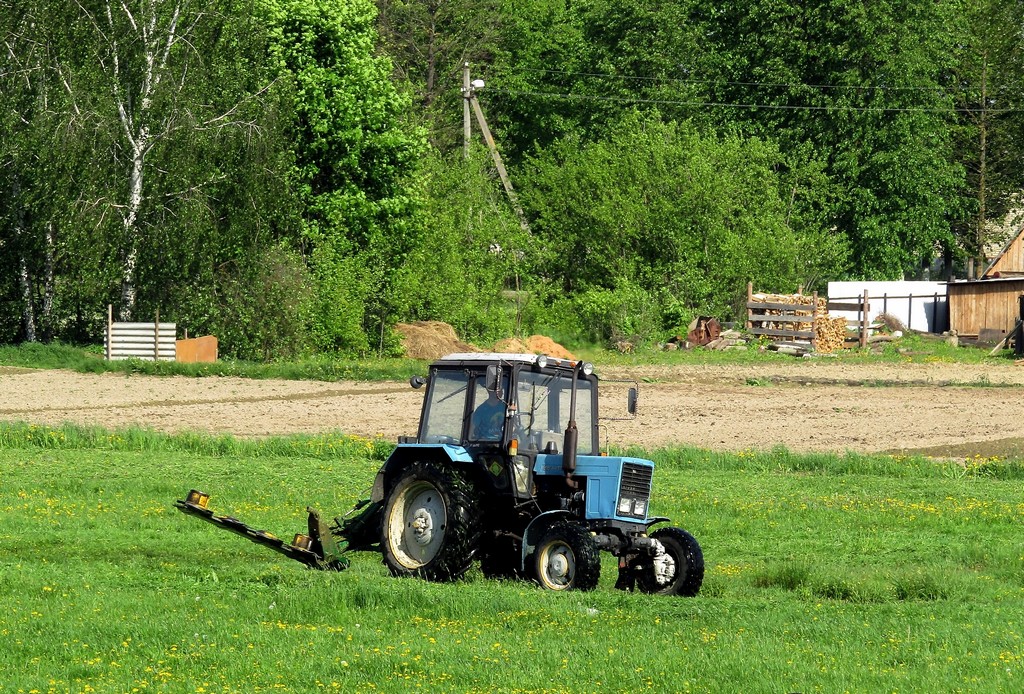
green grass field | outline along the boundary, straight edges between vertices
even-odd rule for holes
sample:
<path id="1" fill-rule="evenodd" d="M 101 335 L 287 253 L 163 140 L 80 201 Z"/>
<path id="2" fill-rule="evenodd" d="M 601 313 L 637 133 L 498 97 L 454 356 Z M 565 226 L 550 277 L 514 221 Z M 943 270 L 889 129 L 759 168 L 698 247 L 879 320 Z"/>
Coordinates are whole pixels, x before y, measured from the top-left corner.
<path id="1" fill-rule="evenodd" d="M 346 573 L 320 573 L 178 512 L 172 504 L 193 486 L 213 494 L 211 507 L 285 537 L 304 528 L 306 504 L 339 515 L 365 492 L 390 444 L 335 435 L 252 442 L 220 438 L 3 425 L 0 439 L 0 692 L 258 692 L 262 691 L 599 692 L 1019 691 L 1024 685 L 1024 510 L 1023 467 L 1016 461 L 977 459 L 964 464 L 883 457 L 796 456 L 780 450 L 727 456 L 691 450 L 658 451 L 652 513 L 671 516 L 694 533 L 704 548 L 708 576 L 697 599 L 663 598 L 614 591 L 614 561 L 605 562 L 601 585 L 594 593 L 549 593 L 528 583 L 487 581 L 474 570 L 463 582 L 444 585 L 389 577 L 376 554 L 356 554 Z"/>

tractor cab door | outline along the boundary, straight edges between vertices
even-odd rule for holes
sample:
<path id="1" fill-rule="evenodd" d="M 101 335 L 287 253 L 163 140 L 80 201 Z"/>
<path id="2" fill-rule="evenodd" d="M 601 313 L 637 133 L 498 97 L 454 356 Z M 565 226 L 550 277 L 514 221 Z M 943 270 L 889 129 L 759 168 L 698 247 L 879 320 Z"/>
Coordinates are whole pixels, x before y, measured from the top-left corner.
<path id="1" fill-rule="evenodd" d="M 505 427 L 508 416 L 508 398 L 510 377 L 509 372 L 488 374 L 485 370 L 452 369 L 448 370 L 437 370 L 430 379 L 430 387 L 425 401 L 418 440 L 422 443 L 456 444 L 468 447 L 502 447 L 505 443 Z"/>

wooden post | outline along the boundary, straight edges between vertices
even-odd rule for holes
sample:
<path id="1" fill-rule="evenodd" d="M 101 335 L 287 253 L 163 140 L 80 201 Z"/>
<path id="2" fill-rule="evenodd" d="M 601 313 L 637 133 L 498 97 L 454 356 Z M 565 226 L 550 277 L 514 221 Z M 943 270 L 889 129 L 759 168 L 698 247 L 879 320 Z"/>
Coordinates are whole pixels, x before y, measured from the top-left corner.
<path id="1" fill-rule="evenodd" d="M 108 362 L 111 358 L 112 330 L 112 321 L 113 317 L 112 310 L 112 304 L 108 304 L 108 311 L 106 331 L 106 343 L 105 356 Z"/>
<path id="2" fill-rule="evenodd" d="M 159 310 L 157 310 L 155 315 L 154 332 L 154 361 L 159 361 L 160 353 L 159 355 L 160 326 L 159 322 L 160 318 L 159 314 Z"/>
<path id="3" fill-rule="evenodd" d="M 859 345 L 862 349 L 866 347 L 868 337 L 867 333 L 869 298 L 868 290 L 866 288 L 863 292 L 860 312 L 861 314 L 861 321 Z"/>
<path id="4" fill-rule="evenodd" d="M 753 326 L 753 322 L 752 317 L 753 313 L 749 305 L 752 301 L 752 282 L 748 281 L 747 290 L 747 316 L 746 329 L 749 331 Z"/>
<path id="5" fill-rule="evenodd" d="M 810 341 L 811 351 L 816 351 L 817 347 L 817 339 L 816 339 L 818 319 L 818 303 L 817 301 L 818 295 L 816 291 L 812 293 L 812 315 L 811 328 L 812 336 Z"/>

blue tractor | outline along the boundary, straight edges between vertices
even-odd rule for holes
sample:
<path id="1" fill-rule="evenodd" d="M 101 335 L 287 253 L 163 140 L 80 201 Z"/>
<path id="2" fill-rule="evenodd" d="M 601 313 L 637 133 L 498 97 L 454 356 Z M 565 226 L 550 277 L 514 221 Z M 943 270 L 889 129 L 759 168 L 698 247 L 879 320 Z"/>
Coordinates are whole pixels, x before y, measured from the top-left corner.
<path id="1" fill-rule="evenodd" d="M 217 516 L 208 507 L 208 495 L 194 490 L 176 504 L 180 510 L 236 532 L 315 568 L 342 569 L 348 565 L 347 552 L 361 550 L 379 551 L 391 574 L 448 582 L 462 577 L 477 559 L 486 577 L 533 579 L 547 590 L 591 590 L 599 584 L 602 550 L 618 558 L 617 588 L 658 594 L 692 596 L 698 593 L 705 573 L 701 548 L 691 533 L 677 527 L 650 528 L 669 519 L 648 516 L 654 465 L 650 460 L 602 455 L 599 444 L 598 380 L 589 363 L 529 354 L 461 353 L 448 355 L 430 365 L 428 376 L 412 378 L 413 387 L 427 386 L 417 436 L 402 437 L 375 477 L 370 499 L 361 502 L 350 516 L 327 523 L 311 508 L 307 533 L 297 534 L 291 544 L 228 516 Z M 636 389 L 630 388 L 627 409 L 635 413 Z"/>

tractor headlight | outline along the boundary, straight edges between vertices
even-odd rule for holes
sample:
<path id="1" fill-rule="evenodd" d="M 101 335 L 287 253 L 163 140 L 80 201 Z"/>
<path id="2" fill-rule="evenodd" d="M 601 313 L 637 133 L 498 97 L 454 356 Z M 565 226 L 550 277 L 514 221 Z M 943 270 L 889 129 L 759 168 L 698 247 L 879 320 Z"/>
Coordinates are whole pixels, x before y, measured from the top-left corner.
<path id="1" fill-rule="evenodd" d="M 647 501 L 643 499 L 637 499 L 633 506 L 633 511 L 636 516 L 646 517 Z"/>
<path id="2" fill-rule="evenodd" d="M 618 506 L 618 512 L 622 515 L 629 514 L 631 510 L 633 504 L 633 500 L 629 498 L 620 498 Z"/>
<path id="3" fill-rule="evenodd" d="M 592 363 L 588 362 L 584 362 L 582 366 L 582 373 L 587 376 L 592 375 L 594 371 L 594 367 Z"/>
<path id="4" fill-rule="evenodd" d="M 547 366 L 548 362 L 548 358 L 545 354 L 541 354 L 536 357 L 535 363 L 538 368 L 543 369 Z"/>

